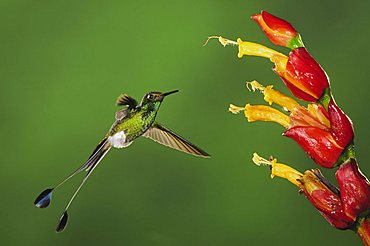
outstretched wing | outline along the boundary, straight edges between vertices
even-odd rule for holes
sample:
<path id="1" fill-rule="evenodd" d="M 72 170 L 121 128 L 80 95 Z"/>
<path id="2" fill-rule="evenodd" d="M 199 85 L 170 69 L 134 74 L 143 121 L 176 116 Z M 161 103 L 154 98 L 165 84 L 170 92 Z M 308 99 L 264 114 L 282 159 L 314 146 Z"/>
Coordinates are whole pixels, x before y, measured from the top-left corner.
<path id="1" fill-rule="evenodd" d="M 211 156 L 201 149 L 180 136 L 161 125 L 157 123 L 153 123 L 153 124 L 142 136 L 149 138 L 161 144 L 177 150 L 181 151 L 198 156 L 206 157 L 210 157 Z"/>
<path id="2" fill-rule="evenodd" d="M 119 106 L 128 106 L 129 109 L 131 109 L 135 108 L 138 104 L 138 103 L 135 99 L 131 97 L 126 94 L 121 94 L 117 99 L 116 103 L 118 107 Z"/>

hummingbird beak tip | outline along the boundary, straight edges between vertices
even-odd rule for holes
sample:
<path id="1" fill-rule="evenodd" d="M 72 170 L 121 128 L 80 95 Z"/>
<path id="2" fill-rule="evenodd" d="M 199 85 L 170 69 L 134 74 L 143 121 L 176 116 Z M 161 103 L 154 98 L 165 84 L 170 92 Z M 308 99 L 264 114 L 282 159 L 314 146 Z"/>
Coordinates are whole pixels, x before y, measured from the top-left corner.
<path id="1" fill-rule="evenodd" d="M 163 98 L 164 97 L 169 95 L 172 94 L 179 92 L 179 90 L 174 90 L 169 92 L 163 93 L 162 94 Z"/>

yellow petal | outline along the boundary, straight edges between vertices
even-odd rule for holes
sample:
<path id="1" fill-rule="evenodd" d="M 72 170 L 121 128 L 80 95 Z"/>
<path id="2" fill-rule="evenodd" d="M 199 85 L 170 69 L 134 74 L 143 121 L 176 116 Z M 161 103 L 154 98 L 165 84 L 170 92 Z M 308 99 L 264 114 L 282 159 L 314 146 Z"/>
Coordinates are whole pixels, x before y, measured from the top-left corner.
<path id="1" fill-rule="evenodd" d="M 283 54 L 276 51 L 260 44 L 249 42 L 243 41 L 239 38 L 238 37 L 237 42 L 237 43 L 239 47 L 238 57 L 240 58 L 244 56 L 244 55 L 249 56 L 256 56 L 268 58 L 275 64 L 275 68 L 279 73 L 283 73 L 285 70 L 288 59 L 288 57 Z"/>
<path id="2" fill-rule="evenodd" d="M 290 123 L 291 123 L 290 127 L 299 126 L 311 126 L 325 130 L 329 130 L 330 124 L 327 118 L 318 110 L 317 105 L 314 106 L 310 104 L 307 109 L 303 107 L 298 108 L 293 111 L 290 116 Z M 316 110 L 314 109 L 315 107 L 316 106 Z"/>
<path id="3" fill-rule="evenodd" d="M 291 112 L 295 109 L 300 107 L 299 103 L 297 102 L 292 98 L 276 90 L 272 89 L 272 86 L 267 86 L 265 90 L 264 91 L 264 100 L 270 104 L 270 105 L 273 103 L 277 104 L 287 110 Z"/>
<path id="4" fill-rule="evenodd" d="M 296 170 L 291 167 L 284 164 L 278 163 L 276 163 L 273 167 L 271 171 L 271 177 L 277 176 L 288 180 L 290 182 L 298 187 L 302 187 L 302 185 L 300 181 L 302 176 L 302 174 Z"/>
<path id="5" fill-rule="evenodd" d="M 210 36 L 205 42 L 203 46 L 206 46 L 211 39 L 217 39 L 224 47 L 230 45 L 237 45 L 239 50 L 238 55 L 239 59 L 245 55 L 248 56 L 256 56 L 268 58 L 272 62 L 275 64 L 275 71 L 279 74 L 283 75 L 285 71 L 287 62 L 289 58 L 283 54 L 265 46 L 256 43 L 243 41 L 239 38 L 235 41 L 228 39 L 224 38 L 221 36 Z"/>
<path id="6" fill-rule="evenodd" d="M 316 104 L 309 104 L 307 108 L 307 109 L 316 119 L 320 121 L 320 123 L 324 125 L 328 130 L 330 127 L 330 122 L 329 120 L 321 110 L 320 110 L 318 105 Z"/>
<path id="7" fill-rule="evenodd" d="M 290 117 L 277 110 L 268 106 L 262 105 L 253 105 L 247 104 L 244 111 L 245 115 L 245 116 L 248 120 L 248 122 L 261 121 L 268 121 L 275 122 L 281 125 L 286 128 L 288 128 L 290 124 Z"/>
<path id="8" fill-rule="evenodd" d="M 261 91 L 264 95 L 264 100 L 270 104 L 270 105 L 273 103 L 277 104 L 287 110 L 291 112 L 296 109 L 300 107 L 301 107 L 298 102 L 297 102 L 292 98 L 276 90 L 274 90 L 272 85 L 265 87 L 259 83 L 255 80 L 251 82 L 247 82 L 247 87 L 251 86 L 251 88 L 253 91 L 257 90 Z"/>
<path id="9" fill-rule="evenodd" d="M 326 190 L 330 191 L 326 185 L 322 182 L 314 172 L 316 170 L 306 170 L 304 173 L 302 178 L 302 182 L 304 186 L 305 191 L 309 194 L 317 190 Z M 318 170 L 320 174 L 322 173 Z"/>

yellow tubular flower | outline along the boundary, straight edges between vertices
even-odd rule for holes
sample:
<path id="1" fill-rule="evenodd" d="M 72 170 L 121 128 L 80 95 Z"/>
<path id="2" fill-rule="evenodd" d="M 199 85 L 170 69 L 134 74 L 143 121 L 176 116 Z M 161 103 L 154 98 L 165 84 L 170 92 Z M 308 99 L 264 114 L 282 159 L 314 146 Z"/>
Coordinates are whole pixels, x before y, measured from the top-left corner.
<path id="1" fill-rule="evenodd" d="M 277 110 L 271 107 L 263 105 L 253 105 L 247 104 L 244 108 L 236 106 L 232 104 L 230 104 L 229 111 L 235 114 L 239 113 L 239 112 L 244 110 L 245 117 L 247 118 L 248 122 L 261 121 L 268 121 L 275 122 L 281 125 L 287 129 L 290 125 L 290 117 Z"/>
<path id="2" fill-rule="evenodd" d="M 234 45 L 238 46 L 238 51 L 239 49 L 238 55 L 239 59 L 245 55 L 248 56 L 256 56 L 268 58 L 269 60 L 275 64 L 275 69 L 277 73 L 284 73 L 288 61 L 288 57 L 281 53 L 262 45 L 256 43 L 243 41 L 239 38 L 235 41 L 224 38 L 220 36 L 209 36 L 203 46 L 207 45 L 210 39 L 217 39 L 224 47 L 228 45 Z"/>
<path id="3" fill-rule="evenodd" d="M 264 95 L 264 100 L 270 104 L 274 103 L 282 107 L 288 111 L 292 112 L 292 111 L 301 107 L 298 102 L 297 102 L 292 98 L 276 90 L 272 89 L 274 87 L 271 85 L 265 87 L 257 82 L 256 80 L 255 80 L 251 82 L 247 82 L 247 87 L 251 86 L 251 87 L 253 91 L 257 90 L 261 91 Z"/>
<path id="4" fill-rule="evenodd" d="M 239 38 L 238 37 L 237 42 L 239 51 L 238 54 L 239 59 L 245 55 L 248 56 L 256 56 L 268 58 L 269 60 L 275 64 L 275 68 L 278 73 L 280 72 L 284 73 L 288 61 L 288 57 L 283 54 L 276 51 L 267 47 L 256 43 L 243 41 Z"/>
<path id="5" fill-rule="evenodd" d="M 261 157 L 256 153 L 254 153 L 252 159 L 255 164 L 259 166 L 262 165 L 266 165 L 270 167 L 271 169 L 271 178 L 276 177 L 274 176 L 280 177 L 286 179 L 293 184 L 300 188 L 303 188 L 301 180 L 303 176 L 303 174 L 296 170 L 286 165 L 281 163 L 277 163 L 277 159 L 269 160 L 267 160 Z"/>
<path id="6" fill-rule="evenodd" d="M 277 110 L 271 107 L 263 105 L 253 105 L 247 104 L 244 111 L 245 115 L 245 116 L 248 120 L 248 122 L 261 121 L 270 121 L 275 122 L 281 125 L 286 128 L 288 128 L 290 124 L 290 120 L 288 116 Z"/>
<path id="7" fill-rule="evenodd" d="M 268 106 L 260 105 L 252 106 L 248 104 L 243 108 L 234 105 L 230 105 L 229 111 L 235 114 L 244 110 L 245 116 L 248 120 L 248 122 L 261 121 L 270 121 L 278 123 L 288 129 L 297 126 L 311 126 L 325 130 L 330 129 L 330 123 L 327 117 L 319 107 L 317 104 L 309 104 L 307 108 L 302 106 L 292 98 L 274 89 L 271 85 L 266 87 L 255 81 L 245 83 L 248 89 L 254 91 L 258 90 L 264 94 L 264 100 L 271 105 L 274 103 L 282 107 L 287 111 L 289 111 L 289 116 L 286 115 L 278 110 Z"/>

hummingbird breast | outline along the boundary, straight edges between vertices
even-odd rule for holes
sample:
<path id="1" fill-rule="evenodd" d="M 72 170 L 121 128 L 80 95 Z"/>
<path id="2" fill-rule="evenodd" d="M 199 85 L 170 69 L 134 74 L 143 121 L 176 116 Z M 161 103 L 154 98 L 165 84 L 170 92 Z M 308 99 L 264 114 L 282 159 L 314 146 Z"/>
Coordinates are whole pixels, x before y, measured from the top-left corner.
<path id="1" fill-rule="evenodd" d="M 145 114 L 144 111 L 141 111 L 129 114 L 126 118 L 116 121 L 111 128 L 109 132 L 108 140 L 111 145 L 116 148 L 121 148 L 128 147 L 135 139 L 139 137 L 147 131 L 154 121 L 156 114 Z"/>
<path id="2" fill-rule="evenodd" d="M 124 148 L 129 146 L 132 142 L 133 141 L 126 141 L 128 140 L 126 135 L 124 131 L 121 131 L 116 133 L 112 136 L 110 136 L 108 137 L 108 141 L 112 147 L 117 148 Z"/>

